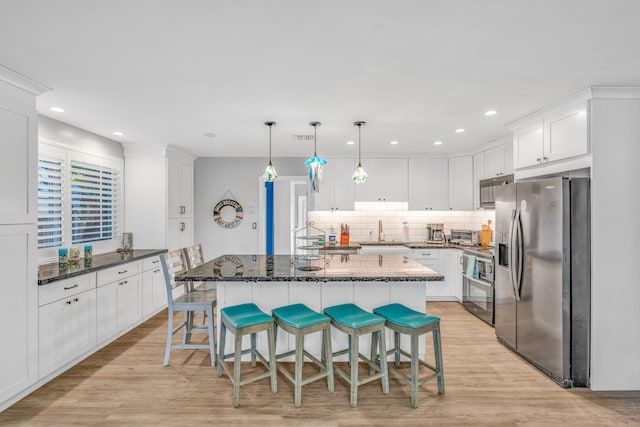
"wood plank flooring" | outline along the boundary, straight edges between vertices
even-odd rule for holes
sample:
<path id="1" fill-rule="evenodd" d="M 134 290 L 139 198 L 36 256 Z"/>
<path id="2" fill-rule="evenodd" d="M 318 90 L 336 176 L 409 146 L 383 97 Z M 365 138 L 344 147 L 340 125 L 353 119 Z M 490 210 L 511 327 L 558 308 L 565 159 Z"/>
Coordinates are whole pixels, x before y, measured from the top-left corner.
<path id="1" fill-rule="evenodd" d="M 359 388 L 358 408 L 350 408 L 348 385 L 342 379 L 336 378 L 336 392 L 329 393 L 323 380 L 303 387 L 302 408 L 293 407 L 293 386 L 279 374 L 278 393 L 272 394 L 267 380 L 243 386 L 241 390 L 241 407 L 234 409 L 231 405 L 232 387 L 228 377 L 218 378 L 205 350 L 179 350 L 172 352 L 170 367 L 162 367 L 167 315 L 163 312 L 36 391 L 0 414 L 0 425 L 194 425 L 198 424 L 264 426 L 301 425 L 334 426 L 383 425 L 421 426 L 428 425 L 518 426 L 567 425 L 573 426 L 640 425 L 640 392 L 593 392 L 587 389 L 564 390 L 496 341 L 494 329 L 468 313 L 457 303 L 428 303 L 428 311 L 442 318 L 443 351 L 446 394 L 438 395 L 435 380 L 421 387 L 419 408 L 412 409 L 409 385 L 391 378 L 389 395 L 383 395 L 378 381 Z M 305 373 L 316 372 L 313 366 L 305 367 Z M 247 373 L 251 370 L 248 364 L 242 370 Z"/>

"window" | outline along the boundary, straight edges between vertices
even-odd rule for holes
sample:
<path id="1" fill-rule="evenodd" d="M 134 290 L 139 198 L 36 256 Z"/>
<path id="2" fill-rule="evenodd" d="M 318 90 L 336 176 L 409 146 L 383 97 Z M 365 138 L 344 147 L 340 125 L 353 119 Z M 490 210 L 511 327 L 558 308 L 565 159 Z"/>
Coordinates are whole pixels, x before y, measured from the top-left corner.
<path id="1" fill-rule="evenodd" d="M 48 248 L 61 246 L 63 241 L 63 203 L 64 166 L 65 160 L 57 158 L 45 156 L 40 156 L 38 160 L 38 248 Z"/>
<path id="2" fill-rule="evenodd" d="M 41 142 L 39 146 L 38 167 L 38 247 L 40 260 L 53 260 L 57 255 L 57 248 L 93 242 L 95 249 L 111 250 L 120 245 L 120 227 L 122 215 L 121 197 L 122 193 L 122 160 L 99 157 Z"/>

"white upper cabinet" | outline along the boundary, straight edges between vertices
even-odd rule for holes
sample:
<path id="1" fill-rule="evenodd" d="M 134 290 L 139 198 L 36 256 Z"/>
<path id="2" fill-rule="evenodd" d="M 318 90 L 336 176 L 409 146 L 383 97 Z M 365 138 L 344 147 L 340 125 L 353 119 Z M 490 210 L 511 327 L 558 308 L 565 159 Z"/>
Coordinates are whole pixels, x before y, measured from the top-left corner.
<path id="1" fill-rule="evenodd" d="M 355 163 L 353 159 L 327 159 L 327 163 L 323 168 L 323 176 L 319 193 L 314 193 L 314 210 L 354 210 L 354 183 L 351 177 L 355 169 Z"/>
<path id="2" fill-rule="evenodd" d="M 449 171 L 448 173 L 449 162 L 447 158 L 430 158 L 426 159 L 409 159 L 409 210 L 449 210 Z"/>
<path id="3" fill-rule="evenodd" d="M 473 159 L 473 208 L 477 210 L 480 209 L 480 198 L 479 183 L 481 179 L 484 179 L 485 175 L 485 153 L 481 152 L 474 154 Z"/>
<path id="4" fill-rule="evenodd" d="M 531 116 L 512 125 L 514 154 L 514 168 L 518 169 L 563 160 L 588 154 L 590 150 L 588 134 L 589 130 L 589 102 L 584 94 L 581 94 L 569 101 Z"/>
<path id="5" fill-rule="evenodd" d="M 498 176 L 507 175 L 513 173 L 513 146 L 511 142 L 490 149 L 485 151 L 485 165 L 484 163 L 485 174 L 484 178 L 492 178 Z"/>
<path id="6" fill-rule="evenodd" d="M 355 201 L 362 202 L 382 201 L 391 202 L 407 202 L 408 198 L 408 159 L 366 159 L 362 161 L 362 165 L 368 175 L 367 182 L 360 184 L 356 184 L 355 191 Z"/>
<path id="7" fill-rule="evenodd" d="M 474 160 L 472 155 L 455 157 L 449 159 L 449 210 L 473 210 L 474 175 L 473 172 Z"/>
<path id="8" fill-rule="evenodd" d="M 193 185 L 194 175 L 193 166 L 181 163 L 173 159 L 169 158 L 167 167 L 168 191 L 168 218 L 193 217 Z"/>

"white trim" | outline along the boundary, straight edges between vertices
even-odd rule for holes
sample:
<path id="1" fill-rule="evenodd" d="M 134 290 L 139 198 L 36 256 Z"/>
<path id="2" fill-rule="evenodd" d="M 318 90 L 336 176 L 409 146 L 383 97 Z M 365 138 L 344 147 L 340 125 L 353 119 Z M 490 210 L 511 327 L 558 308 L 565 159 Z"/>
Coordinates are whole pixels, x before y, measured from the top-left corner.
<path id="1" fill-rule="evenodd" d="M 515 170 L 514 175 L 515 181 L 518 181 L 535 177 L 540 177 L 546 175 L 551 175 L 592 167 L 592 156 L 590 155 L 583 156 L 555 162 L 541 164 L 526 168 Z"/>
<path id="2" fill-rule="evenodd" d="M 37 96 L 53 90 L 53 89 L 47 86 L 29 78 L 2 65 L 0 65 L 0 80 L 1 80 L 15 87 Z"/>

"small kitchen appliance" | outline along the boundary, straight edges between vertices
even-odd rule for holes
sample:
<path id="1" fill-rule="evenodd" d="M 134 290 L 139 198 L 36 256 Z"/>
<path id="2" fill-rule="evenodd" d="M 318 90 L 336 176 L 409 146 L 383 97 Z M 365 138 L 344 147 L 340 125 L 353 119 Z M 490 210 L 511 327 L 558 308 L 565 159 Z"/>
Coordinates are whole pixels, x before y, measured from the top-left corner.
<path id="1" fill-rule="evenodd" d="M 451 229 L 451 243 L 455 244 L 470 245 L 479 245 L 481 241 L 481 231 L 467 230 L 455 230 Z"/>
<path id="2" fill-rule="evenodd" d="M 444 236 L 445 238 L 444 229 L 444 223 L 432 223 L 426 225 L 427 233 L 426 243 L 444 243 Z"/>

